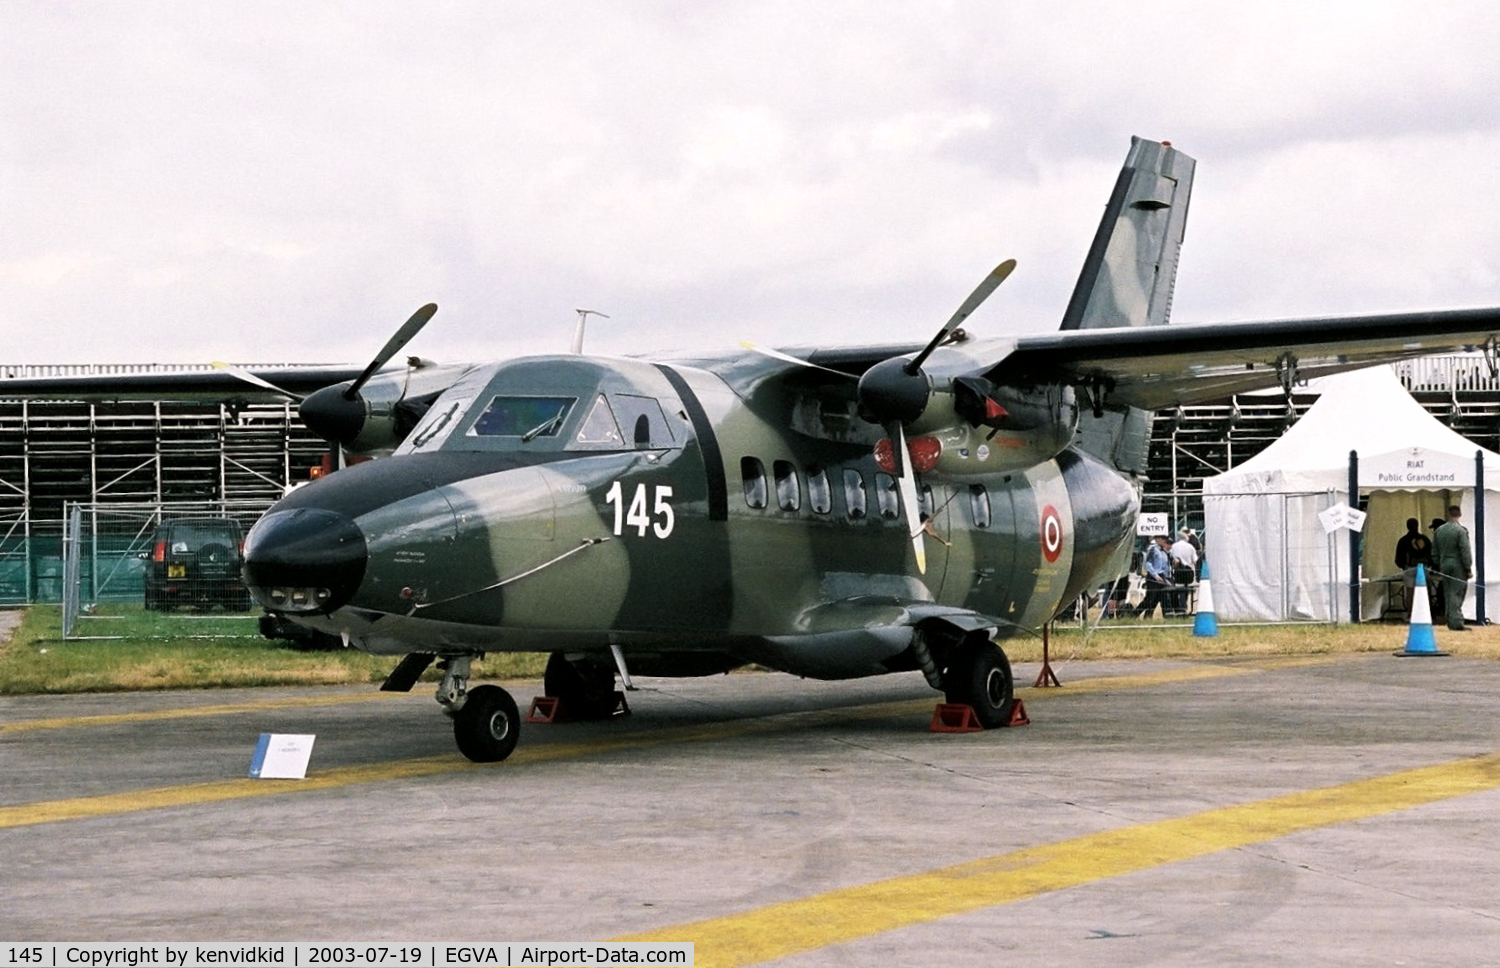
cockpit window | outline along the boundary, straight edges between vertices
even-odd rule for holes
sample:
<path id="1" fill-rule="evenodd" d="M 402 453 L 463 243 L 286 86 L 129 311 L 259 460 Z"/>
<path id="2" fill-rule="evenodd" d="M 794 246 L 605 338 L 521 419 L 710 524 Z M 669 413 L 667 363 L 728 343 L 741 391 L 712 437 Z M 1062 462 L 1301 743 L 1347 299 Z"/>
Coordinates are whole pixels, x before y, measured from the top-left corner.
<path id="1" fill-rule="evenodd" d="M 655 398 L 626 394 L 613 394 L 612 398 L 619 423 L 625 434 L 625 445 L 640 448 L 660 448 L 673 446 L 674 438 L 660 403 Z"/>
<path id="2" fill-rule="evenodd" d="M 402 445 L 399 452 L 418 450 L 434 445 L 433 449 L 442 444 L 452 433 L 458 425 L 460 415 L 464 413 L 472 401 L 472 397 L 442 398 L 429 409 Z"/>
<path id="3" fill-rule="evenodd" d="M 585 419 L 576 436 L 575 442 L 581 444 L 604 444 L 617 447 L 623 446 L 624 440 L 612 411 L 606 398 L 602 395 L 597 397 L 593 407 Z"/>
<path id="4" fill-rule="evenodd" d="M 520 437 L 524 442 L 543 436 L 556 436 L 577 398 L 570 397 L 513 396 L 495 396 L 470 429 L 468 434 L 484 437 Z"/>

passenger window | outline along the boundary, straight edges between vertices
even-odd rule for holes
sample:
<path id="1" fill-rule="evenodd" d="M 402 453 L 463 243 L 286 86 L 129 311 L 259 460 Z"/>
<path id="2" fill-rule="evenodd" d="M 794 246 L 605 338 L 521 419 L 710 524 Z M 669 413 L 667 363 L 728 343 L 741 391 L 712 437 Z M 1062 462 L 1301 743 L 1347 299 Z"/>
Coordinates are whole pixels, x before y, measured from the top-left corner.
<path id="1" fill-rule="evenodd" d="M 893 520 L 899 518 L 899 495 L 895 479 L 890 475 L 880 471 L 876 476 L 875 487 L 878 506 L 881 514 L 884 518 Z"/>
<path id="2" fill-rule="evenodd" d="M 844 492 L 847 514 L 850 519 L 859 520 L 865 518 L 867 511 L 867 497 L 863 478 L 859 471 L 847 468 L 844 472 Z"/>
<path id="3" fill-rule="evenodd" d="M 625 394 L 613 394 L 613 401 L 619 424 L 627 435 L 627 444 L 644 448 L 670 447 L 675 442 L 670 426 L 658 401 L 654 398 Z"/>
<path id="4" fill-rule="evenodd" d="M 752 508 L 766 508 L 768 501 L 768 488 L 763 464 L 756 458 L 747 456 L 741 459 L 741 470 L 745 499 L 748 506 Z"/>
<path id="5" fill-rule="evenodd" d="M 981 529 L 988 528 L 991 523 L 991 502 L 986 487 L 981 484 L 970 485 L 970 502 L 972 515 L 975 527 Z"/>
<path id="6" fill-rule="evenodd" d="M 808 470 L 808 493 L 810 506 L 815 513 L 822 514 L 827 514 L 831 509 L 832 500 L 830 483 L 826 472 L 823 468 L 819 467 Z"/>
<path id="7" fill-rule="evenodd" d="M 775 477 L 778 507 L 785 511 L 797 511 L 801 504 L 801 492 L 800 481 L 794 466 L 788 461 L 779 460 L 772 463 Z"/>
<path id="8" fill-rule="evenodd" d="M 608 444 L 616 446 L 623 446 L 624 440 L 612 411 L 605 397 L 599 396 L 576 436 L 576 442 L 584 444 Z"/>

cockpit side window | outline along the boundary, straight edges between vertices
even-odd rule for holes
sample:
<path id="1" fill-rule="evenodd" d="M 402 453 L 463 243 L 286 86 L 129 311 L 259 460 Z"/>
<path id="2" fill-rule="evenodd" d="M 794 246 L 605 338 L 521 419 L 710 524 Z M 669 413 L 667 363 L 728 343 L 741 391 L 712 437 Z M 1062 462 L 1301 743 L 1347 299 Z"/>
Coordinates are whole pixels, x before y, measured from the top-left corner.
<path id="1" fill-rule="evenodd" d="M 625 445 L 640 448 L 656 448 L 671 447 L 674 442 L 674 436 L 660 403 L 654 398 L 628 394 L 612 394 L 612 400 L 619 425 L 625 435 Z"/>
<path id="2" fill-rule="evenodd" d="M 526 396 L 495 396 L 469 430 L 469 434 L 482 437 L 519 437 L 524 441 L 546 436 L 556 436 L 577 399 L 573 397 Z"/>
<path id="3" fill-rule="evenodd" d="M 581 444 L 592 444 L 619 447 L 624 445 L 624 439 L 609 403 L 604 396 L 599 395 L 576 435 L 575 442 Z"/>

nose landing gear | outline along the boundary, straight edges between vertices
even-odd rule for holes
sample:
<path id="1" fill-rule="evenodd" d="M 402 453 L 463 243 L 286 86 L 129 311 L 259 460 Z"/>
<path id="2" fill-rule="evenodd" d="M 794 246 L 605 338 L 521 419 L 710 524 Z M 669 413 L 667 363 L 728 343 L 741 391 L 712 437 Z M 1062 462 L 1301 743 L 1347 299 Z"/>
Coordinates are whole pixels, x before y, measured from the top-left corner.
<path id="1" fill-rule="evenodd" d="M 437 700 L 453 720 L 455 740 L 460 752 L 472 761 L 484 763 L 504 761 L 516 747 L 520 732 L 520 715 L 515 701 L 507 691 L 495 685 L 481 685 L 470 691 L 467 687 L 472 656 L 457 656 L 445 660 L 442 665 L 444 674 L 436 693 Z"/>

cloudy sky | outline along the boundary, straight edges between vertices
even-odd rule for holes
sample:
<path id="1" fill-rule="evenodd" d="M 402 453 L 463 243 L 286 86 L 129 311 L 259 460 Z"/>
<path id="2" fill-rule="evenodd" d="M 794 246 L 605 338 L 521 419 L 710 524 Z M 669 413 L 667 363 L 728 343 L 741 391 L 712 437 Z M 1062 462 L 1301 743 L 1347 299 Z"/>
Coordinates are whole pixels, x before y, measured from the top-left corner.
<path id="1" fill-rule="evenodd" d="M 1199 160 L 1174 319 L 1202 321 L 1500 304 L 1500 6 L 1490 3 L 666 2 L 94 2 L 8 0 L 0 9 L 0 363 L 115 361 L 363 362 L 418 305 L 433 300 L 442 308 L 411 350 L 444 361 L 565 350 L 580 306 L 611 314 L 591 327 L 589 349 L 609 353 L 756 342 L 775 345 L 926 339 L 997 261 L 1015 256 L 1020 268 L 970 322 L 982 334 L 1054 330 L 1132 134 L 1170 141 Z"/>

